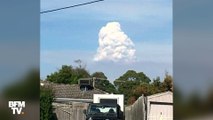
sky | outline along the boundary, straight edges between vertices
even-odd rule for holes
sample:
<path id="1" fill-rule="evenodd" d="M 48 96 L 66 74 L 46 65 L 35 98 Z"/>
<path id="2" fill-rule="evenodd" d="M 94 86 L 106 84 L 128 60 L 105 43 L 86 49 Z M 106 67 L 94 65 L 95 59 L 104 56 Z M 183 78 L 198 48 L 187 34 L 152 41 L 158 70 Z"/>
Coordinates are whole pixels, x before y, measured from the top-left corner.
<path id="1" fill-rule="evenodd" d="M 41 55 L 40 59 L 41 79 L 45 79 L 46 76 L 58 70 L 63 65 L 67 65 L 78 66 L 74 61 L 78 59 L 82 60 L 90 74 L 91 74 L 97 71 L 103 71 L 111 82 L 112 81 L 118 78 L 128 70 L 134 70 L 138 72 L 143 72 L 152 79 L 159 76 L 163 79 L 165 72 L 172 74 L 172 52 L 173 48 L 172 43 L 172 1 L 170 0 L 111 0 L 106 0 L 104 1 L 84 6 L 77 7 L 40 15 L 40 43 Z M 41 11 L 73 5 L 90 1 L 88 0 L 74 0 L 70 1 L 66 0 L 41 0 Z"/>

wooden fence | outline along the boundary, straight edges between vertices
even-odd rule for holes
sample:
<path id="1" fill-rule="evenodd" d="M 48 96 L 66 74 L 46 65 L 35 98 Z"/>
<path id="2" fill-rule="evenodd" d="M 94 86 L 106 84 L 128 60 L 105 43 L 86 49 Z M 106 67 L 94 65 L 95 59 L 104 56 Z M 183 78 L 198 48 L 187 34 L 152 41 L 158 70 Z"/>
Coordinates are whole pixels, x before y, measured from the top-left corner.
<path id="1" fill-rule="evenodd" d="M 54 111 L 55 115 L 55 119 L 58 120 L 85 120 L 85 113 L 84 115 L 83 110 L 86 108 L 84 107 L 88 105 L 84 104 L 82 104 L 83 107 L 76 107 L 76 105 L 72 106 L 57 106 L 53 107 L 56 109 Z"/>
<path id="2" fill-rule="evenodd" d="M 125 120 L 145 120 L 145 107 L 144 96 L 142 96 L 138 98 L 136 102 L 132 105 L 127 107 L 125 107 Z"/>

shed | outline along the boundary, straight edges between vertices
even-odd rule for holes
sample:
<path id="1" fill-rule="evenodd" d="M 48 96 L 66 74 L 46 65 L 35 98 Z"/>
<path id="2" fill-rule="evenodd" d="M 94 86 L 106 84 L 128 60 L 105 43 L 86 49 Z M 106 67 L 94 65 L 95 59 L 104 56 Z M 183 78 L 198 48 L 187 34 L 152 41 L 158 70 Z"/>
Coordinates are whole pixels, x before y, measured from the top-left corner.
<path id="1" fill-rule="evenodd" d="M 169 91 L 161 93 L 160 93 L 149 96 L 147 96 L 147 120 L 173 120 L 173 93 Z"/>

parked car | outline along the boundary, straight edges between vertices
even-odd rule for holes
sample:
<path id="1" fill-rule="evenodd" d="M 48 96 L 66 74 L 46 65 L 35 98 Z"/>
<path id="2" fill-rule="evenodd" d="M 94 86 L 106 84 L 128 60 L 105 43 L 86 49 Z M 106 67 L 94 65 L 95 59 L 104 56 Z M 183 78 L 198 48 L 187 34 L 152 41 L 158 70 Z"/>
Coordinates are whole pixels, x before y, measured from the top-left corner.
<path id="1" fill-rule="evenodd" d="M 84 114 L 86 115 L 86 120 L 123 120 L 123 112 L 121 110 L 119 105 L 117 104 L 109 104 L 97 103 L 93 103 L 88 106 L 87 110 L 84 110 Z"/>

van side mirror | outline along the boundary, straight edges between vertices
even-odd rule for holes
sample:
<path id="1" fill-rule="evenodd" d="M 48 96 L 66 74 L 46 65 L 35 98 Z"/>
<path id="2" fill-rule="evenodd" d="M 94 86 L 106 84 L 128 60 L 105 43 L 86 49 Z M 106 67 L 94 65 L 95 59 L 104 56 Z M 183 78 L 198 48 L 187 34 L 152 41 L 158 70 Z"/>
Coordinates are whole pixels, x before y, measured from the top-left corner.
<path id="1" fill-rule="evenodd" d="M 83 112 L 86 116 L 86 110 L 84 108 Z"/>

